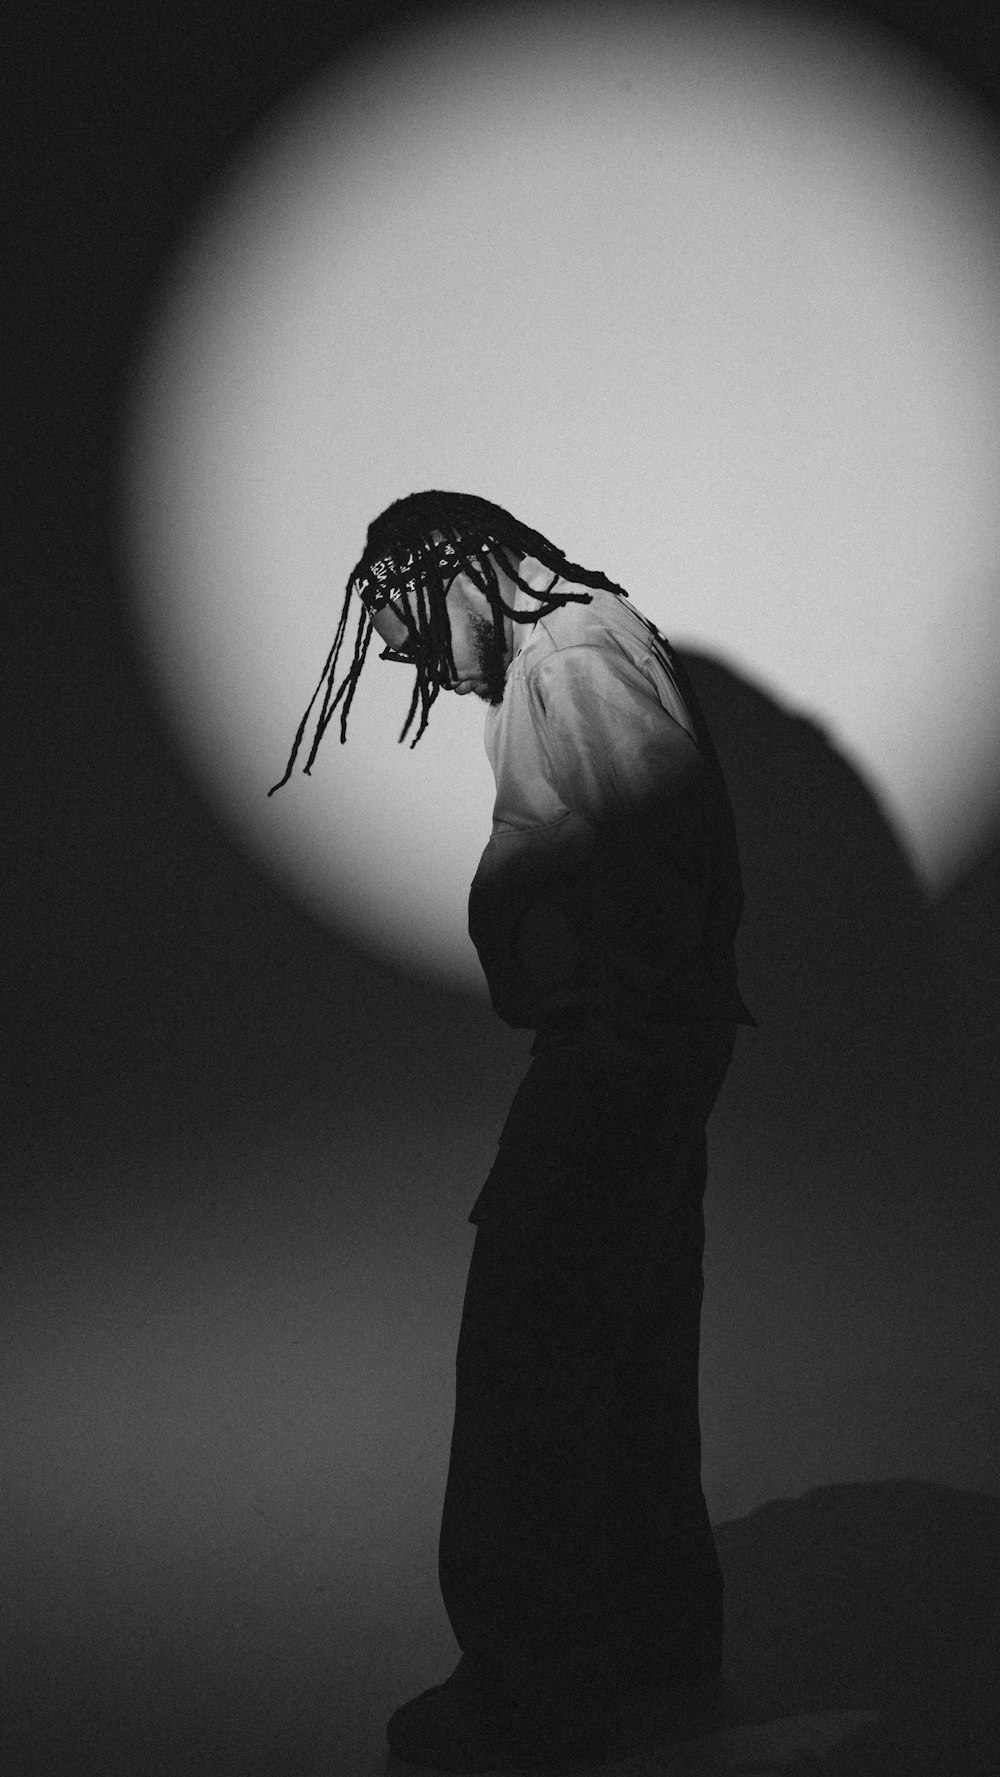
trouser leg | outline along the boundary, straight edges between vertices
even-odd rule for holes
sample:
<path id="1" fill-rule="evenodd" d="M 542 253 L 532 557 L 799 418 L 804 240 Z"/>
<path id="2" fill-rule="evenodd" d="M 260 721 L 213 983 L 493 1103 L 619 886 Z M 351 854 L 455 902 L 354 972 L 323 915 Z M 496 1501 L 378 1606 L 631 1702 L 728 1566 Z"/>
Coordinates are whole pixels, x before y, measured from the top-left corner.
<path id="1" fill-rule="evenodd" d="M 440 1540 L 439 1573 L 445 1603 L 459 1646 L 511 1673 L 606 1666 L 622 1672 L 653 1636 L 721 1634 L 721 1580 L 701 1488 L 697 1388 L 705 1161 L 703 1119 L 683 1127 L 683 1118 L 629 1162 L 628 1176 L 605 1177 L 603 1203 L 611 1215 L 544 1216 L 526 1220 L 494 1214 L 479 1226 L 467 1283 L 456 1366 L 456 1410 Z"/>
<path id="2" fill-rule="evenodd" d="M 456 1369 L 456 1411 L 441 1531 L 439 1567 L 442 1593 L 457 1641 L 464 1651 L 497 1662 L 506 1672 L 530 1674 L 541 1664 L 568 1670 L 589 1662 L 617 1664 L 620 1657 L 609 1609 L 608 1495 L 611 1484 L 610 1343 L 601 1336 L 599 1303 L 578 1241 L 525 1240 L 511 1229 L 486 1226 L 478 1229 L 466 1292 Z"/>
<path id="3" fill-rule="evenodd" d="M 689 1147 L 683 1162 L 687 1175 L 681 1198 L 684 1207 L 674 1218 L 651 1275 L 649 1290 L 636 1322 L 629 1361 L 621 1377 L 612 1502 L 616 1526 L 615 1592 L 631 1664 L 656 1651 L 665 1670 L 710 1669 L 721 1660 L 723 1629 L 723 1581 L 702 1487 L 698 1386 L 704 1228 L 702 1205 L 706 1165 L 704 1131 Z"/>

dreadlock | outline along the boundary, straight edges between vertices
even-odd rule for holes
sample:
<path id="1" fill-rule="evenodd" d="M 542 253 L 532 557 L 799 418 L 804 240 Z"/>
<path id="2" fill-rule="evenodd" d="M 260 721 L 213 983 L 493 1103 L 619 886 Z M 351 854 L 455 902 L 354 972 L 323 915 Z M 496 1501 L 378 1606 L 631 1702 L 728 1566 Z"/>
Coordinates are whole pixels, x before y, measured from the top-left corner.
<path id="1" fill-rule="evenodd" d="M 368 527 L 365 552 L 350 575 L 334 641 L 318 684 L 299 725 L 284 776 L 267 794 L 282 788 L 291 775 L 313 707 L 322 691 L 323 697 L 304 773 L 309 774 L 325 731 L 341 702 L 341 744 L 346 741 L 347 719 L 373 633 L 372 617 L 390 602 L 409 630 L 408 655 L 416 665 L 416 684 L 399 741 L 403 742 L 419 707 L 422 715 L 411 748 L 417 744 L 426 728 L 431 707 L 442 687 L 455 673 L 445 598 L 453 579 L 464 572 L 488 599 L 498 635 L 505 617 L 532 624 L 569 602 L 591 603 L 590 594 L 553 591 L 560 579 L 625 596 L 625 591 L 600 572 L 569 562 L 562 550 L 501 507 L 477 496 L 433 490 L 409 495 L 386 508 Z M 535 558 L 554 575 L 546 592 L 535 591 L 509 566 L 510 578 L 538 603 L 534 612 L 513 610 L 504 600 L 490 555 L 501 551 Z M 337 664 L 348 626 L 351 595 L 357 592 L 361 606 L 351 666 L 334 695 Z"/>

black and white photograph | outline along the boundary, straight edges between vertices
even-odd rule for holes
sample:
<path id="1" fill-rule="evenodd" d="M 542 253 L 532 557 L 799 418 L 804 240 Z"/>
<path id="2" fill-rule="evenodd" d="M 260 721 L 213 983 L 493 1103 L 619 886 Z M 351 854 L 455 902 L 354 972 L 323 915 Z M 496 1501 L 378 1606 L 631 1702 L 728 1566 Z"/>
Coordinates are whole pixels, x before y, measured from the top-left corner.
<path id="1" fill-rule="evenodd" d="M 4 16 L 6 611 L 0 1243 L 0 1777 L 400 1777 L 423 1772 L 673 1777 L 996 1777 L 1000 1742 L 1000 14 L 983 0 L 297 0 L 274 6 L 39 3 Z"/>

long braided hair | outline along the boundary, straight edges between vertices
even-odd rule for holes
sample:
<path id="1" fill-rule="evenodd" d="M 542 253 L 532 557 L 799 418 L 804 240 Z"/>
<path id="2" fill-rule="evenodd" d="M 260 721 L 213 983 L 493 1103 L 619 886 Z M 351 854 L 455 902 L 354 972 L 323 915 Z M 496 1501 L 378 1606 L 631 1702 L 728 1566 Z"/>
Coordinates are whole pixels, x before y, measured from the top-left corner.
<path id="1" fill-rule="evenodd" d="M 573 563 L 549 540 L 491 501 L 465 494 L 432 490 L 409 495 L 388 506 L 368 527 L 365 552 L 350 575 L 334 641 L 313 696 L 300 722 L 284 776 L 267 794 L 281 788 L 291 776 L 314 704 L 322 691 L 323 698 L 304 772 L 309 775 L 324 733 L 340 703 L 341 744 L 346 741 L 347 719 L 373 632 L 372 617 L 390 603 L 410 633 L 406 650 L 385 649 L 382 658 L 410 661 L 416 668 L 416 681 L 408 714 L 398 741 L 403 742 L 419 707 L 422 715 L 411 749 L 426 730 L 430 709 L 441 688 L 454 674 L 450 629 L 445 602 L 451 582 L 465 572 L 489 601 L 498 636 L 505 617 L 531 624 L 569 602 L 591 603 L 590 594 L 553 591 L 560 578 L 624 597 L 628 594 L 602 573 Z M 537 602 L 537 611 L 515 611 L 504 601 L 490 555 L 501 552 L 516 559 L 531 555 L 554 574 L 544 593 L 529 587 L 509 561 L 510 578 Z M 337 664 L 348 625 L 352 592 L 358 594 L 361 608 L 350 669 L 334 694 Z"/>

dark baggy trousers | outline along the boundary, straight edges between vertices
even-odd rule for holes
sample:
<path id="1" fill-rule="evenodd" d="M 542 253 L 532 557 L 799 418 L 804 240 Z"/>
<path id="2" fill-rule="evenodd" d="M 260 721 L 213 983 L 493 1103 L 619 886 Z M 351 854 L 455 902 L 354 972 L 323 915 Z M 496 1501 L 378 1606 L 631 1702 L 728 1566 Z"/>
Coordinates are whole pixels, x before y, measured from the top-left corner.
<path id="1" fill-rule="evenodd" d="M 539 1051 L 513 1101 L 492 1171 L 469 1218 L 477 1226 L 457 1350 L 455 1417 L 439 1544 L 439 1578 L 444 1602 L 459 1647 L 515 1684 L 600 1670 L 623 1680 L 653 1651 L 682 1665 L 722 1655 L 722 1578 L 701 1485 L 698 1371 L 706 1169 L 705 1126 L 733 1052 L 735 1025 L 706 1025 L 678 1029 L 670 1058 L 629 1072 L 603 1065 L 577 1045 Z"/>

